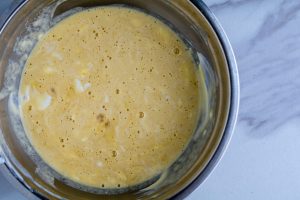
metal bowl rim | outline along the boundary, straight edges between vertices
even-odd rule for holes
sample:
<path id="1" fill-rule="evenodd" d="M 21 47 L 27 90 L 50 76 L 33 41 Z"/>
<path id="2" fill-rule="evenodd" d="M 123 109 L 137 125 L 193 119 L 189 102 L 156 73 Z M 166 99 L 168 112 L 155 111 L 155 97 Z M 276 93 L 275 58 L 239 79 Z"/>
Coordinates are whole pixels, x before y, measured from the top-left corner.
<path id="1" fill-rule="evenodd" d="M 233 134 L 237 120 L 238 112 L 239 108 L 240 88 L 238 69 L 234 53 L 232 47 L 228 38 L 224 30 L 216 17 L 213 13 L 202 0 L 190 0 L 204 16 L 208 21 L 217 35 L 223 49 L 227 61 L 230 79 L 231 92 L 230 95 L 230 105 L 227 123 L 221 140 L 216 150 L 211 159 L 204 169 L 187 187 L 175 194 L 174 198 L 183 198 L 187 196 L 195 190 L 199 185 L 205 181 L 218 164 L 222 158 L 229 144 Z M 41 196 L 33 191 L 26 187 L 18 177 L 10 170 L 8 166 L 4 162 L 4 166 L 0 166 L 0 172 L 2 172 L 8 180 L 11 183 L 24 195 L 28 197 L 32 194 L 37 198 L 41 198 Z M 0 35 L 2 32 L 9 23 L 16 13 L 20 11 L 23 6 L 29 1 L 25 0 L 17 5 L 16 7 L 5 21 L 0 30 Z"/>
<path id="2" fill-rule="evenodd" d="M 220 142 L 215 152 L 210 160 L 202 172 L 186 187 L 175 195 L 174 198 L 178 199 L 182 199 L 190 194 L 202 183 L 206 180 L 218 164 L 222 158 L 228 147 L 231 139 L 233 135 L 237 120 L 239 108 L 240 90 L 240 85 L 239 80 L 238 69 L 236 59 L 232 47 L 228 38 L 225 32 L 220 23 L 214 14 L 202 0 L 190 0 L 204 16 L 208 21 L 217 35 L 222 47 L 227 61 L 230 79 L 230 90 L 231 88 L 230 97 L 230 104 L 227 123 L 226 124 L 225 129 Z"/>

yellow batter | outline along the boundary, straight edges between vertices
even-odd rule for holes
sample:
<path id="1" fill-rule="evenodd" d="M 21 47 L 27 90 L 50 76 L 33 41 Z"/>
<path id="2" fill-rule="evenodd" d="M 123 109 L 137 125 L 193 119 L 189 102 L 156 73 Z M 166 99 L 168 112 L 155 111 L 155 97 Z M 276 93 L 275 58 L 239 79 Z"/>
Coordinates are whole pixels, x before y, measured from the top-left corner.
<path id="1" fill-rule="evenodd" d="M 20 86 L 20 95 L 22 118 L 28 138 L 43 160 L 58 172 L 69 179 L 88 186 L 110 188 L 131 186 L 143 182 L 166 169 L 181 153 L 187 144 L 194 130 L 198 117 L 199 99 L 198 82 L 192 57 L 184 42 L 169 28 L 159 20 L 142 12 L 127 8 L 108 6 L 88 10 L 77 13 L 59 23 L 41 38 L 28 59 L 24 70 Z"/>

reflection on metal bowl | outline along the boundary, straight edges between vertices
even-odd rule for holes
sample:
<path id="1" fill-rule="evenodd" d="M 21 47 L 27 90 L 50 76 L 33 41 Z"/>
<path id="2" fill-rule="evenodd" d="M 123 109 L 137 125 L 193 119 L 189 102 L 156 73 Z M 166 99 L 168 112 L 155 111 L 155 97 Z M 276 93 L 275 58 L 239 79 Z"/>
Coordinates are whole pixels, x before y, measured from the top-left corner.
<path id="1" fill-rule="evenodd" d="M 182 198 L 202 183 L 216 165 L 225 150 L 233 131 L 237 115 L 239 95 L 239 86 L 236 62 L 230 45 L 225 34 L 214 16 L 202 2 L 198 0 L 187 1 L 175 0 L 155 0 L 151 1 L 131 0 L 67 0 L 63 1 L 47 0 L 43 1 L 35 0 L 27 0 L 14 11 L 2 28 L 0 34 L 0 72 L 1 76 L 0 107 L 1 111 L 0 124 L 0 162 L 2 162 L 0 169 L 11 182 L 29 198 L 64 199 L 105 199 L 111 193 L 102 189 L 91 193 L 91 189 L 63 179 L 42 161 L 32 147 L 30 146 L 20 119 L 18 101 L 18 91 L 22 69 L 29 54 L 38 39 L 40 33 L 47 30 L 61 18 L 77 10 L 97 6 L 115 4 L 120 4 L 141 9 L 163 20 L 178 31 L 181 36 L 187 41 L 192 48 L 195 59 L 199 65 L 199 70 L 205 81 L 202 93 L 207 100 L 201 111 L 200 119 L 196 130 L 188 146 L 181 156 L 159 177 L 142 186 L 129 190 L 125 193 L 115 190 L 114 195 L 110 195 L 109 199 L 166 199 L 174 197 Z M 31 38 L 30 42 L 24 43 L 25 39 Z M 45 20 L 39 20 L 42 14 Z"/>

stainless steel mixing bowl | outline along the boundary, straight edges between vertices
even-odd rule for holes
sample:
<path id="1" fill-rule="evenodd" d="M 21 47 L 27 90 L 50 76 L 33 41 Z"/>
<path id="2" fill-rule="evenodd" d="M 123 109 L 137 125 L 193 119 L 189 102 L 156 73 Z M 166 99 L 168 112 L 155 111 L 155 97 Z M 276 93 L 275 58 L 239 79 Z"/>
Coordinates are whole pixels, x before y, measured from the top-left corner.
<path id="1" fill-rule="evenodd" d="M 66 0 L 62 1 L 48 0 L 27 0 L 22 3 L 11 15 L 2 28 L 0 34 L 0 111 L 0 170 L 7 178 L 14 185 L 30 199 L 133 199 L 163 199 L 176 198 L 180 199 L 187 195 L 205 180 L 217 163 L 224 152 L 232 134 L 237 116 L 239 95 L 239 86 L 237 68 L 233 52 L 226 36 L 216 19 L 202 1 L 198 0 L 93 0 Z M 25 62 L 31 50 L 40 36 L 44 32 L 62 18 L 82 9 L 97 6 L 109 5 L 112 4 L 120 4 L 140 9 L 159 18 L 176 30 L 190 47 L 197 63 L 197 73 L 204 78 L 201 91 L 204 102 L 200 111 L 200 119 L 194 135 L 185 151 L 175 162 L 154 181 L 136 189 L 118 190 L 112 192 L 85 187 L 69 181 L 58 175 L 41 160 L 29 143 L 20 120 L 18 98 L 18 91 L 21 74 Z"/>

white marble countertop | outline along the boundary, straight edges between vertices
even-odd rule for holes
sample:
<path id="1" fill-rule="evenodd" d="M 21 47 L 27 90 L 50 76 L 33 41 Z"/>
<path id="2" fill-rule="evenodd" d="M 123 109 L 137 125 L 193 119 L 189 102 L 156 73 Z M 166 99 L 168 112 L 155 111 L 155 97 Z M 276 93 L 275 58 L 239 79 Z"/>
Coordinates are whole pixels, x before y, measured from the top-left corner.
<path id="1" fill-rule="evenodd" d="M 285 199 L 289 200 L 300 199 L 300 155 L 300 68 L 299 64 L 300 60 L 300 0 L 204 0 L 216 15 L 226 31 L 234 49 L 239 67 L 241 90 L 240 112 L 236 129 L 229 147 L 223 158 L 218 166 L 204 184 L 203 184 L 186 199 L 190 200 L 202 199 L 209 200 L 240 200 L 267 199 L 278 200 Z M 24 199 L 0 176 L 0 200 L 19 200 Z M 5 0 L 1 0 L 0 5 L 5 4 Z"/>

